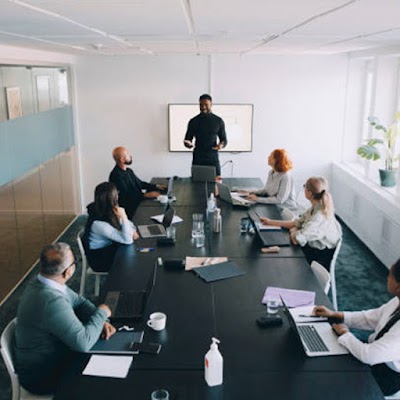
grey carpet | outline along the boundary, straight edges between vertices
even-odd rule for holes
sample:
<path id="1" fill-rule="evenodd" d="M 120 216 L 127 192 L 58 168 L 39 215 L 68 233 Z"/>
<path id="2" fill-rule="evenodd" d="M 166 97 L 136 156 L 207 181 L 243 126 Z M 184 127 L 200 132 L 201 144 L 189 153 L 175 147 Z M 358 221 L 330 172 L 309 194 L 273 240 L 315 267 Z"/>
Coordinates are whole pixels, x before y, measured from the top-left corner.
<path id="1" fill-rule="evenodd" d="M 337 260 L 336 273 L 339 309 L 352 311 L 373 308 L 382 304 L 390 298 L 386 288 L 387 269 L 351 231 L 342 222 L 343 230 L 343 245 Z M 19 299 L 29 281 L 38 274 L 38 266 L 36 265 L 15 291 L 0 308 L 0 333 L 8 323 L 8 322 L 15 317 Z M 76 242 L 76 237 L 86 221 L 86 216 L 79 216 L 59 240 L 70 244 L 78 261 L 75 274 L 69 284 L 75 291 L 79 290 L 81 271 L 79 252 Z M 10 380 L 2 359 L 0 359 L 0 400 L 11 400 Z M 94 279 L 88 279 L 86 285 L 86 297 L 93 300 L 94 286 Z"/>

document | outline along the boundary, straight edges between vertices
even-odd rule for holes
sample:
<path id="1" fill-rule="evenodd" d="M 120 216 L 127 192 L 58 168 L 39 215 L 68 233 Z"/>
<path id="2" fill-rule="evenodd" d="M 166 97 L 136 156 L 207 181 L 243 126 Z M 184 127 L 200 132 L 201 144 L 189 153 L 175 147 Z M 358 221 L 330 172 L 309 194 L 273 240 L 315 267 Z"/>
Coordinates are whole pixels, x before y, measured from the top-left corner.
<path id="1" fill-rule="evenodd" d="M 161 224 L 162 223 L 164 218 L 164 214 L 159 214 L 161 215 L 155 215 L 150 218 Z M 176 215 L 175 214 L 172 220 L 171 224 L 174 224 L 182 222 L 183 220 L 182 218 Z"/>
<path id="2" fill-rule="evenodd" d="M 133 360 L 133 356 L 118 356 L 96 355 L 92 355 L 86 367 L 82 373 L 84 375 L 118 378 L 126 378 L 130 367 Z"/>
<path id="3" fill-rule="evenodd" d="M 312 312 L 314 308 L 314 306 L 305 306 L 301 307 L 291 308 L 289 311 L 291 314 L 293 318 L 296 323 L 318 322 L 323 322 L 328 321 L 328 318 L 315 316 L 312 316 Z"/>
<path id="4" fill-rule="evenodd" d="M 257 228 L 261 231 L 275 231 L 273 230 L 281 231 L 282 229 L 282 228 L 278 226 L 268 225 L 264 224 L 260 222 L 256 222 Z"/>
<path id="5" fill-rule="evenodd" d="M 309 291 L 297 290 L 268 286 L 262 300 L 263 305 L 267 303 L 267 297 L 277 297 L 279 300 L 281 296 L 285 303 L 288 308 L 306 306 L 313 306 L 315 303 L 315 292 Z"/>

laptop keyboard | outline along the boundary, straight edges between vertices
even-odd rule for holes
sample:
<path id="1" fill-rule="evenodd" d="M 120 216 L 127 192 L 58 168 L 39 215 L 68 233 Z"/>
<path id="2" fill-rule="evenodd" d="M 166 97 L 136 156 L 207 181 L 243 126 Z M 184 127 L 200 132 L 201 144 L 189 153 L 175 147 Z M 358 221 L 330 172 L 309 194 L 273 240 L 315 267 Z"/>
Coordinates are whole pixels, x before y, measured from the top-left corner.
<path id="1" fill-rule="evenodd" d="M 316 330 L 314 326 L 310 325 L 297 325 L 298 331 L 302 339 L 305 343 L 310 352 L 328 352 L 329 350 L 325 344 Z"/>
<path id="2" fill-rule="evenodd" d="M 160 226 L 156 225 L 150 225 L 149 224 L 148 229 L 151 235 L 157 235 L 162 233 Z"/>

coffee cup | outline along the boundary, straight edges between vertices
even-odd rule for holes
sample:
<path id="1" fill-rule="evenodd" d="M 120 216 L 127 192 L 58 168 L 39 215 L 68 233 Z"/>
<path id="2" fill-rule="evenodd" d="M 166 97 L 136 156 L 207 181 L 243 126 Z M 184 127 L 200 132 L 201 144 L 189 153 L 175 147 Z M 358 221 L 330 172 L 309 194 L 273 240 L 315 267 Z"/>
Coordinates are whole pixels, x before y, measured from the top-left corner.
<path id="1" fill-rule="evenodd" d="M 167 317 L 166 314 L 160 312 L 156 312 L 151 314 L 147 323 L 148 326 L 157 331 L 160 331 L 164 329 L 166 325 L 166 321 Z"/>
<path id="2" fill-rule="evenodd" d="M 157 199 L 158 199 L 158 201 L 162 204 L 166 204 L 168 201 L 168 196 L 166 195 L 159 195 Z"/>

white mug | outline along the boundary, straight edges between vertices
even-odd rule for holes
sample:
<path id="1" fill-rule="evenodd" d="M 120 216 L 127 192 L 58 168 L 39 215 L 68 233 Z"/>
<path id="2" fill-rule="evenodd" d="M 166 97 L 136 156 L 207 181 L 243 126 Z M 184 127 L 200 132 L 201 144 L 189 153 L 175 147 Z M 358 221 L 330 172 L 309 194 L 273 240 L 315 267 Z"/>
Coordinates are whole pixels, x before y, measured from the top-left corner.
<path id="1" fill-rule="evenodd" d="M 162 204 L 166 204 L 168 201 L 168 196 L 166 195 L 159 195 L 158 197 L 158 201 Z"/>
<path id="2" fill-rule="evenodd" d="M 166 314 L 160 312 L 156 312 L 151 314 L 147 323 L 148 326 L 157 331 L 160 331 L 164 329 L 166 325 L 166 322 L 167 318 Z"/>

